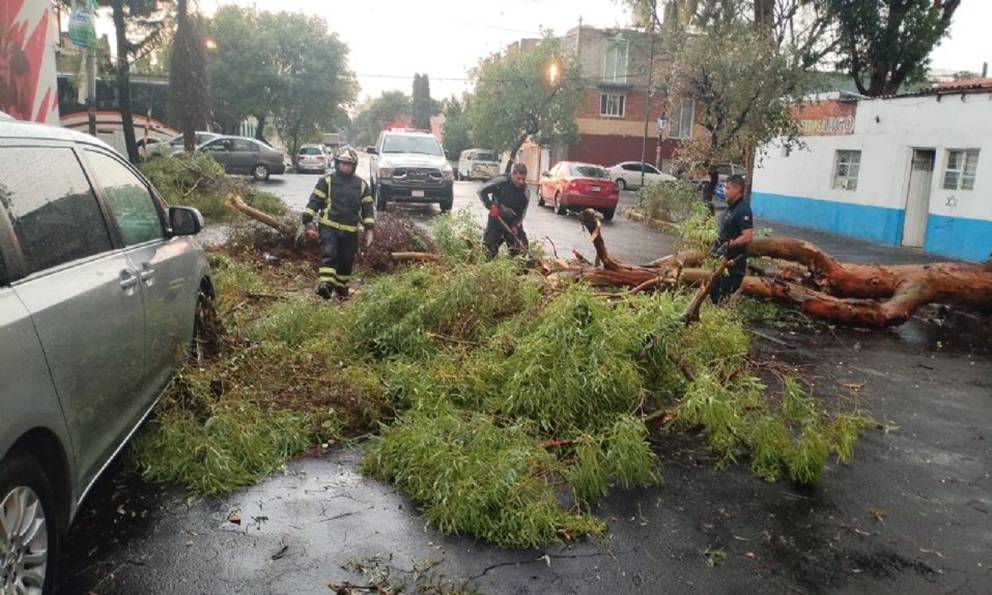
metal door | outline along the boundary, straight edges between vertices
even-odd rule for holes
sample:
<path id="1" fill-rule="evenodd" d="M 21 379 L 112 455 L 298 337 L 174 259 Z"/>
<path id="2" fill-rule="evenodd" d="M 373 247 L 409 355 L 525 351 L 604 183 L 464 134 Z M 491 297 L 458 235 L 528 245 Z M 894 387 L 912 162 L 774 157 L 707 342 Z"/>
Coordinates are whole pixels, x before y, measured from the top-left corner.
<path id="1" fill-rule="evenodd" d="M 929 149 L 916 149 L 914 153 L 911 167 L 907 198 L 902 242 L 903 246 L 919 247 L 923 246 L 927 224 L 935 158 L 935 150 Z"/>

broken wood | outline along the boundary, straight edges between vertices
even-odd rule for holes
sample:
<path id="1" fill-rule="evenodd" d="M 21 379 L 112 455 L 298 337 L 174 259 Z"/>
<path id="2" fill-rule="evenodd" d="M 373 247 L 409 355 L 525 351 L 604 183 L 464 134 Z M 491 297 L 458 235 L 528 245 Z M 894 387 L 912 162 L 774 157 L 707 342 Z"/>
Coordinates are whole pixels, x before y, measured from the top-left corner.
<path id="1" fill-rule="evenodd" d="M 740 293 L 796 308 L 808 314 L 834 323 L 874 328 L 880 328 L 902 324 L 924 305 L 937 303 L 971 307 L 992 313 L 992 266 L 952 262 L 918 265 L 887 265 L 841 263 L 809 242 L 791 238 L 757 238 L 748 247 L 748 258 L 762 257 L 785 262 L 778 274 L 745 277 Z M 584 213 L 580 218 L 590 235 L 602 268 L 577 267 L 573 272 L 576 276 L 595 285 L 639 288 L 652 283 L 659 275 L 659 271 L 668 271 L 704 262 L 704 254 L 681 253 L 659 259 L 644 267 L 626 265 L 609 256 L 598 221 L 593 213 Z M 681 271 L 678 281 L 689 284 L 704 282 L 712 277 L 707 271 L 687 267 Z"/>
<path id="2" fill-rule="evenodd" d="M 933 303 L 970 307 L 985 312 L 992 312 L 992 265 L 951 262 L 916 265 L 857 264 L 840 262 L 811 243 L 795 238 L 756 238 L 748 247 L 748 259 L 768 258 L 775 265 L 763 272 L 750 265 L 751 274 L 744 278 L 740 291 L 745 295 L 789 306 L 833 323 L 874 328 L 880 328 L 902 324 L 923 306 Z M 588 209 L 579 214 L 580 221 L 590 235 L 600 266 L 592 266 L 575 251 L 573 263 L 539 261 L 536 271 L 543 275 L 549 288 L 559 287 L 561 277 L 577 278 L 596 286 L 629 288 L 635 293 L 651 288 L 712 283 L 713 272 L 698 268 L 706 260 L 703 253 L 683 252 L 663 257 L 644 266 L 629 265 L 612 257 L 607 249 L 598 217 Z M 230 207 L 289 236 L 295 235 L 296 227 L 251 207 L 235 195 L 229 195 L 227 203 Z M 436 253 L 398 252 L 391 255 L 395 261 L 430 262 L 440 258 Z M 307 236 L 316 239 L 317 230 L 307 229 Z M 696 296 L 707 295 L 701 286 Z"/>
<path id="3" fill-rule="evenodd" d="M 700 310 L 703 302 L 709 294 L 710 288 L 715 280 L 724 273 L 730 263 L 727 257 L 723 256 L 714 271 L 705 279 L 700 283 L 696 293 L 682 313 L 681 318 L 686 325 L 699 320 Z"/>
<path id="4" fill-rule="evenodd" d="M 246 204 L 241 197 L 233 194 L 229 194 L 226 203 L 229 207 L 247 216 L 273 228 L 290 237 L 295 236 L 297 227 L 252 207 Z M 307 228 L 307 236 L 315 240 L 318 238 L 317 231 L 311 227 Z"/>

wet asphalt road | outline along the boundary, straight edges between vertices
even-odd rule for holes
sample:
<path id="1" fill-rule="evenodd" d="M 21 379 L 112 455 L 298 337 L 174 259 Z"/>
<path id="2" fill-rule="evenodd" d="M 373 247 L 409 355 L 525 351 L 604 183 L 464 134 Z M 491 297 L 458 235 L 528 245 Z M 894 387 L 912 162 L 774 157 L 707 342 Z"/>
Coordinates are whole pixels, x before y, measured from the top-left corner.
<path id="1" fill-rule="evenodd" d="M 674 244 L 670 236 L 644 225 L 623 218 L 619 213 L 624 207 L 636 205 L 636 192 L 623 191 L 617 216 L 610 222 L 602 222 L 604 236 L 611 255 L 631 263 L 644 264 L 670 253 Z M 551 207 L 538 207 L 534 188 L 530 188 L 532 198 L 524 224 L 525 230 L 531 243 L 541 244 L 548 254 L 555 252 L 562 258 L 570 259 L 574 248 L 591 260 L 596 256 L 588 236 L 575 216 L 562 217 L 555 215 Z M 275 193 L 292 209 L 299 211 L 304 208 L 314 185 L 319 178 L 314 174 L 289 174 L 274 177 L 262 185 L 263 189 Z M 482 182 L 458 181 L 454 185 L 453 212 L 468 211 L 479 225 L 484 227 L 487 215 L 476 194 Z M 441 212 L 436 204 L 404 204 L 390 203 L 388 212 L 404 212 L 426 226 Z M 367 171 L 366 154 L 360 153 L 359 172 Z"/>
<path id="2" fill-rule="evenodd" d="M 89 499 L 68 542 L 59 594 L 203 593 L 331 593 L 328 583 L 370 583 L 357 566 L 386 573 L 410 593 L 430 582 L 488 593 L 988 593 L 992 584 L 992 352 L 990 320 L 950 312 L 940 318 L 918 317 L 894 331 L 868 332 L 838 329 L 804 336 L 768 330 L 795 348 L 755 339 L 759 355 L 801 369 L 820 393 L 838 399 L 857 398 L 885 427 L 871 431 L 857 444 L 852 463 L 831 465 L 818 488 L 800 489 L 785 482 L 769 484 L 752 477 L 745 466 L 716 470 L 697 437 L 669 436 L 656 443 L 664 468 L 665 485 L 648 490 L 614 494 L 597 513 L 608 520 L 610 533 L 602 543 L 582 541 L 540 550 L 508 551 L 432 531 L 393 487 L 355 474 L 356 450 L 336 450 L 290 463 L 286 473 L 216 501 L 187 502 L 179 492 L 109 473 Z M 604 226 L 611 251 L 624 260 L 643 263 L 671 250 L 659 233 L 620 218 Z M 574 246 L 591 256 L 587 237 L 573 223 L 533 206 L 526 225 L 533 240 L 548 234 L 564 256 Z M 316 177 L 288 175 L 270 184 L 304 200 Z M 454 207 L 469 206 L 484 216 L 470 183 L 459 183 Z M 438 212 L 434 206 L 411 209 L 428 219 Z M 868 249 L 838 244 L 835 251 Z M 235 512 L 241 524 L 229 522 Z"/>

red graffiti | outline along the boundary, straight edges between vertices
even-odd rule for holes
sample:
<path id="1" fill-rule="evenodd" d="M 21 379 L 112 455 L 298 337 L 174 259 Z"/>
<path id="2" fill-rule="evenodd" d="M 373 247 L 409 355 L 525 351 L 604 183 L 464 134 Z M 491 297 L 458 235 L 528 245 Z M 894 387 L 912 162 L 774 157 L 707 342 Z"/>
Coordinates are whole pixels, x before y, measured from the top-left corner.
<path id="1" fill-rule="evenodd" d="M 51 106 L 51 100 L 46 98 L 38 113 L 33 113 L 36 95 L 38 91 L 39 75 L 45 55 L 49 13 L 47 9 L 29 33 L 27 21 L 15 22 L 22 10 L 25 0 L 0 0 L 0 110 L 18 119 L 27 120 L 44 121 Z M 51 94 L 51 89 L 46 89 L 46 96 Z"/>

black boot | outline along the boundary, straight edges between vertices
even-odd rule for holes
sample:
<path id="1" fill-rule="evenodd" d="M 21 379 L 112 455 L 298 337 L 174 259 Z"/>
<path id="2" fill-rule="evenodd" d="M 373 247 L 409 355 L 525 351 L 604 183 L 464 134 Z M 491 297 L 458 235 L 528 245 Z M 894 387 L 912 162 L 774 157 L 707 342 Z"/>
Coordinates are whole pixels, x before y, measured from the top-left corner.
<path id="1" fill-rule="evenodd" d="M 339 285 L 334 288 L 334 291 L 338 298 L 345 300 L 349 298 L 349 291 L 347 286 Z"/>
<path id="2" fill-rule="evenodd" d="M 326 300 L 332 298 L 332 286 L 328 283 L 319 283 L 314 292 L 321 298 Z"/>

